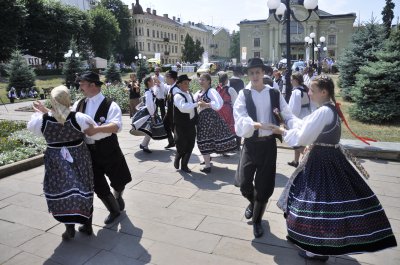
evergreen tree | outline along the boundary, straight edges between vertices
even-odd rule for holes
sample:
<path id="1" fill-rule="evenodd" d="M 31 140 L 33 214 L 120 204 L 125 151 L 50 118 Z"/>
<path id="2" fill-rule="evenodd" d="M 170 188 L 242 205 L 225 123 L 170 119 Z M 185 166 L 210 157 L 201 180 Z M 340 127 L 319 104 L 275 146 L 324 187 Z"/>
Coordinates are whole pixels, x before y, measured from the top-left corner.
<path id="1" fill-rule="evenodd" d="M 235 30 L 232 34 L 231 40 L 230 53 L 231 58 L 236 58 L 238 63 L 239 61 L 240 63 L 240 31 L 235 32 Z"/>
<path id="2" fill-rule="evenodd" d="M 116 63 L 114 58 L 115 57 L 111 56 L 109 61 L 108 62 L 107 68 L 105 71 L 106 82 L 115 83 L 116 81 L 121 82 L 122 82 L 120 70 L 116 67 Z"/>
<path id="3" fill-rule="evenodd" d="M 400 47 L 400 29 L 393 31 L 389 39 L 386 40 L 384 48 L 376 54 L 378 61 L 374 62 L 369 62 L 367 65 L 360 68 L 360 72 L 357 76 L 357 81 L 355 87 L 354 99 L 356 104 L 351 108 L 350 113 L 352 117 L 360 121 L 373 123 L 396 122 L 400 122 L 400 51 L 398 47 Z"/>
<path id="4" fill-rule="evenodd" d="M 193 56 L 195 52 L 195 44 L 192 37 L 188 34 L 187 35 L 186 33 L 184 46 L 182 54 L 182 60 L 185 62 L 193 62 L 197 60 Z"/>
<path id="5" fill-rule="evenodd" d="M 76 74 L 81 74 L 83 71 L 83 65 L 80 59 L 80 54 L 79 54 L 76 41 L 73 38 L 70 42 L 69 50 L 72 53 L 68 53 L 65 55 L 66 61 L 63 67 L 63 74 L 65 77 L 65 81 L 66 85 L 68 88 L 73 85 L 74 85 L 76 78 Z"/>
<path id="6" fill-rule="evenodd" d="M 384 37 L 384 28 L 373 20 L 362 27 L 361 25 L 352 36 L 352 39 L 349 46 L 341 57 L 338 63 L 340 73 L 339 80 L 341 88 L 341 94 L 344 100 L 351 101 L 353 88 L 356 80 L 356 75 L 359 71 L 360 67 L 365 65 L 369 62 L 373 62 L 377 60 L 376 56 L 376 52 L 382 48 L 383 44 L 382 40 Z"/>
<path id="7" fill-rule="evenodd" d="M 201 46 L 201 42 L 198 40 L 196 40 L 194 48 L 193 60 L 192 62 L 198 61 L 202 56 L 204 52 L 204 48 Z"/>
<path id="8" fill-rule="evenodd" d="M 386 4 L 381 14 L 382 14 L 383 17 L 382 18 L 384 26 L 386 30 L 385 34 L 385 38 L 387 38 L 390 36 L 392 21 L 394 17 L 394 12 L 393 12 L 395 5 L 392 1 L 393 0 L 386 0 Z"/>
<path id="9" fill-rule="evenodd" d="M 25 59 L 22 55 L 19 50 L 15 50 L 11 55 L 11 59 L 7 67 L 7 72 L 9 76 L 9 83 L 7 89 L 8 90 L 13 86 L 16 90 L 18 96 L 23 88 L 24 89 L 30 88 L 35 85 L 35 74 L 33 70 L 27 63 Z"/>

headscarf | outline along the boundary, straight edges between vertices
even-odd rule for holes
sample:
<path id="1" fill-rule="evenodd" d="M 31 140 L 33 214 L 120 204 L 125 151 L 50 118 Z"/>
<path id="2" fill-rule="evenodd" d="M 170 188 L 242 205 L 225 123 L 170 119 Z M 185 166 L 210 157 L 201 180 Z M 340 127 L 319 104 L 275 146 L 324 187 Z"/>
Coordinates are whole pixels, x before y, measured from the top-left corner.
<path id="1" fill-rule="evenodd" d="M 61 85 L 52 89 L 50 99 L 52 107 L 52 112 L 53 116 L 59 123 L 64 124 L 70 112 L 71 100 L 69 91 L 67 87 L 63 85 Z"/>

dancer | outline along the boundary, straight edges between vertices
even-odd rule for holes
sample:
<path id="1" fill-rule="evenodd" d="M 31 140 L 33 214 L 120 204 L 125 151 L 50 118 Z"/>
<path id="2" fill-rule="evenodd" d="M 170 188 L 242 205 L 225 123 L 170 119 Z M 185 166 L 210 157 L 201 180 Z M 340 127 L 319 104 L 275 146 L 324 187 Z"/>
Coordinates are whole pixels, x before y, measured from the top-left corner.
<path id="1" fill-rule="evenodd" d="M 35 111 L 26 127 L 36 134 L 44 137 L 47 143 L 47 147 L 44 158 L 45 172 L 43 187 L 49 211 L 57 221 L 64 223 L 66 227 L 66 231 L 62 235 L 63 240 L 69 240 L 75 236 L 75 223 L 83 224 L 88 235 L 92 235 L 93 189 L 93 179 L 92 162 L 89 151 L 84 141 L 85 136 L 84 131 L 89 128 L 89 125 L 96 126 L 94 121 L 86 114 L 74 112 L 70 111 L 71 100 L 68 88 L 64 86 L 58 86 L 51 91 L 50 100 L 52 107 L 51 111 L 46 108 L 38 101 L 33 103 Z"/>
<path id="2" fill-rule="evenodd" d="M 385 213 L 377 197 L 360 175 L 348 161 L 347 153 L 339 143 L 341 132 L 340 118 L 345 119 L 339 108 L 335 106 L 334 84 L 331 78 L 327 76 L 320 76 L 312 81 L 309 94 L 312 100 L 320 106 L 316 111 L 302 120 L 296 120 L 288 131 L 278 127 L 273 128 L 274 133 L 283 134 L 285 140 L 290 146 L 311 145 L 300 164 L 293 174 L 279 200 L 277 205 L 285 212 L 289 240 L 301 248 L 299 255 L 307 259 L 328 260 L 330 255 L 343 255 L 347 254 L 378 251 L 386 248 L 398 246 Z M 359 163 L 355 164 L 367 179 L 368 174 Z M 367 138 L 361 138 L 364 142 Z"/>

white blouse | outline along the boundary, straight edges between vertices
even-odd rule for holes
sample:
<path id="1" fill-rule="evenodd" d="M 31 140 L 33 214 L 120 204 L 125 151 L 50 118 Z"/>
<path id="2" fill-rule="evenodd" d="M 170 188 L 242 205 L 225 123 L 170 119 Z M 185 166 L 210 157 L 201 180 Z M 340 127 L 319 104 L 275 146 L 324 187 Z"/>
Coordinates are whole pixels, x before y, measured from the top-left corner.
<path id="1" fill-rule="evenodd" d="M 223 105 L 223 101 L 216 89 L 212 88 L 211 87 L 208 91 L 207 96 L 211 101 L 209 103 L 211 104 L 211 108 L 217 111 L 221 109 Z M 204 93 L 201 89 L 194 94 L 194 98 L 195 102 L 198 102 L 200 99 L 204 94 Z M 199 112 L 200 112 L 206 108 L 208 107 L 199 107 Z"/>
<path id="2" fill-rule="evenodd" d="M 35 112 L 31 117 L 31 120 L 28 122 L 27 127 L 28 130 L 39 136 L 43 136 L 41 129 L 42 128 L 43 118 L 43 113 L 39 112 Z M 81 129 L 81 132 L 85 132 L 83 131 L 90 127 L 89 126 L 91 123 L 94 127 L 98 126 L 93 119 L 89 116 L 83 113 L 79 112 L 77 112 L 75 117 L 77 122 Z M 92 136 L 87 136 L 86 134 L 86 137 L 91 139 L 94 140 L 99 140 L 105 137 L 106 133 L 99 133 Z M 52 116 L 52 112 L 50 111 L 48 116 Z"/>
<path id="3" fill-rule="evenodd" d="M 176 93 L 174 97 L 174 105 L 183 113 L 189 113 L 190 115 L 190 119 L 194 118 L 195 114 L 194 108 L 195 109 L 198 105 L 198 103 L 196 102 L 194 103 L 193 104 L 191 95 L 189 93 L 181 91 L 178 92 L 180 93 Z M 185 98 L 180 94 L 182 93 L 185 97 Z M 186 102 L 185 100 L 186 97 Z"/>
<path id="4" fill-rule="evenodd" d="M 154 98 L 152 93 L 150 89 L 148 90 L 146 90 L 144 95 L 145 97 L 145 101 L 146 107 L 150 115 L 153 116 L 155 112 L 155 107 L 156 107 L 154 102 Z"/>
<path id="5" fill-rule="evenodd" d="M 263 90 L 259 92 L 255 89 L 251 89 L 248 86 L 244 89 L 249 89 L 251 90 L 251 95 L 256 108 L 256 113 L 258 121 L 254 121 L 249 115 L 247 111 L 244 92 L 241 90 L 235 103 L 233 109 L 234 118 L 235 122 L 235 130 L 237 135 L 241 137 L 248 138 L 252 136 L 255 130 L 254 125 L 255 122 L 259 122 L 263 124 L 272 124 L 272 117 L 270 97 L 270 90 L 275 88 L 265 85 Z M 295 118 L 282 95 L 280 93 L 280 112 L 285 122 L 289 127 Z M 259 137 L 272 135 L 272 131 L 267 129 L 259 129 Z"/>
<path id="6" fill-rule="evenodd" d="M 284 140 L 288 145 L 293 146 L 304 146 L 312 144 L 318 137 L 323 130 L 326 125 L 330 124 L 333 120 L 334 114 L 330 108 L 326 106 L 322 106 L 315 111 L 311 114 L 305 117 L 303 120 L 297 119 L 288 127 L 292 129 L 287 130 L 284 136 Z"/>
<path id="7" fill-rule="evenodd" d="M 289 106 L 293 114 L 294 115 L 299 118 L 303 118 L 311 113 L 311 104 L 310 99 L 309 97 L 305 91 L 303 93 L 303 97 L 301 97 L 302 92 L 298 89 L 294 88 L 291 95 L 289 102 Z M 310 104 L 310 107 L 303 107 L 301 106 L 305 104 Z"/>

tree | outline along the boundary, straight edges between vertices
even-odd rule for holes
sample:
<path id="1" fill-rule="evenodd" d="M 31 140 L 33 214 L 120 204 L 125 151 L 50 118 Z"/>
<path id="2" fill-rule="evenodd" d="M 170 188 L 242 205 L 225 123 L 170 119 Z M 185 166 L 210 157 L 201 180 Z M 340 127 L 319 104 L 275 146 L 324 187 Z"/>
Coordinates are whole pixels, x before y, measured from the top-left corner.
<path id="1" fill-rule="evenodd" d="M 17 94 L 20 94 L 20 90 L 30 88 L 35 85 L 35 74 L 32 68 L 29 66 L 19 50 L 15 50 L 11 55 L 11 59 L 7 67 L 7 72 L 9 76 L 8 91 L 12 87 L 16 88 Z"/>
<path id="2" fill-rule="evenodd" d="M 400 122 L 400 52 L 398 48 L 400 45 L 400 30 L 398 29 L 392 32 L 390 38 L 386 40 L 384 48 L 376 53 L 378 61 L 374 62 L 370 61 L 367 65 L 360 68 L 360 72 L 357 76 L 357 80 L 354 88 L 355 90 L 354 95 L 355 105 L 349 110 L 352 117 L 360 121 L 373 123 L 396 122 Z"/>
<path id="3" fill-rule="evenodd" d="M 90 48 L 86 31 L 88 33 L 90 26 L 86 12 L 82 11 L 77 8 L 68 5 L 64 5 L 57 1 L 31 0 L 25 0 L 25 4 L 28 14 L 25 25 L 20 32 L 20 47 L 23 52 L 42 58 L 43 63 L 47 61 L 57 63 L 64 60 L 64 55 L 68 49 L 72 37 L 76 39 L 79 47 L 82 47 L 82 53 L 88 54 Z"/>
<path id="4" fill-rule="evenodd" d="M 111 56 L 108 62 L 107 68 L 105 71 L 106 82 L 115 83 L 116 81 L 121 82 L 122 82 L 120 70 L 116 67 L 116 63 L 115 60 L 113 56 Z"/>
<path id="5" fill-rule="evenodd" d="M 193 61 L 192 62 L 198 61 L 202 56 L 204 52 L 204 48 L 201 46 L 201 42 L 198 40 L 196 40 L 194 47 Z"/>
<path id="6" fill-rule="evenodd" d="M 232 34 L 231 40 L 230 53 L 231 58 L 236 58 L 238 63 L 239 61 L 240 63 L 240 33 L 239 31 L 237 32 L 234 31 Z"/>
<path id="7" fill-rule="evenodd" d="M 195 56 L 193 56 L 195 52 L 195 44 L 192 37 L 188 34 L 187 35 L 186 33 L 184 46 L 182 54 L 182 60 L 186 62 L 193 62 L 197 60 L 196 58 L 192 58 Z"/>
<path id="8" fill-rule="evenodd" d="M 76 79 L 76 73 L 80 74 L 83 72 L 83 68 L 82 63 L 80 59 L 80 56 L 76 57 L 75 55 L 80 53 L 79 52 L 76 41 L 73 38 L 70 42 L 69 50 L 72 51 L 69 57 L 66 57 L 66 61 L 63 68 L 63 75 L 65 76 L 65 80 L 67 87 L 69 87 L 75 83 Z"/>
<path id="9" fill-rule="evenodd" d="M 395 5 L 392 1 L 393 0 L 386 0 L 386 4 L 381 14 L 382 14 L 383 17 L 382 18 L 384 26 L 386 30 L 385 34 L 385 38 L 387 38 L 390 36 L 392 21 L 394 17 L 394 12 L 393 12 Z"/>
<path id="10" fill-rule="evenodd" d="M 26 9 L 22 0 L 17 0 L 12 4 L 6 1 L 0 1 L 0 18 L 1 16 L 0 25 L 0 47 L 2 47 L 0 50 L 0 61 L 7 61 L 11 56 L 12 51 L 17 47 L 18 42 L 19 30 L 24 26 L 25 20 L 27 14 Z"/>
<path id="11" fill-rule="evenodd" d="M 117 54 L 117 61 L 120 62 L 123 60 L 127 62 L 126 58 L 124 58 L 124 53 L 125 55 L 127 49 L 129 49 L 130 29 L 132 24 L 131 15 L 127 6 L 120 0 L 102 0 L 101 5 L 108 10 L 114 15 L 118 22 L 120 30 L 120 33 L 114 41 L 115 51 Z"/>
<path id="12" fill-rule="evenodd" d="M 95 55 L 104 58 L 109 58 L 111 54 L 114 47 L 113 44 L 116 38 L 120 32 L 118 22 L 113 14 L 102 6 L 97 6 L 97 7 L 89 11 L 89 16 L 93 27 L 90 33 L 90 38 Z"/>
<path id="13" fill-rule="evenodd" d="M 344 53 L 340 58 L 338 62 L 340 73 L 339 80 L 343 99 L 351 101 L 353 88 L 356 80 L 356 75 L 359 71 L 360 67 L 365 65 L 369 62 L 377 61 L 376 52 L 382 48 L 383 44 L 382 40 L 384 35 L 384 28 L 373 20 L 364 26 L 360 26 L 352 36 L 349 48 L 346 49 Z"/>

